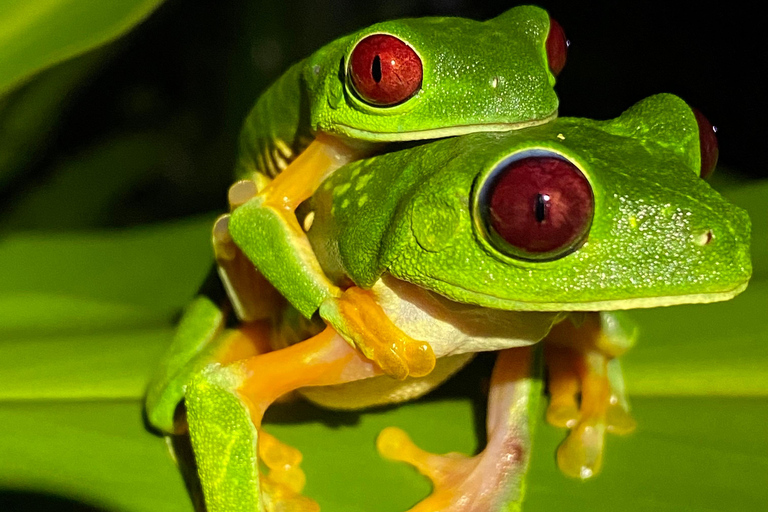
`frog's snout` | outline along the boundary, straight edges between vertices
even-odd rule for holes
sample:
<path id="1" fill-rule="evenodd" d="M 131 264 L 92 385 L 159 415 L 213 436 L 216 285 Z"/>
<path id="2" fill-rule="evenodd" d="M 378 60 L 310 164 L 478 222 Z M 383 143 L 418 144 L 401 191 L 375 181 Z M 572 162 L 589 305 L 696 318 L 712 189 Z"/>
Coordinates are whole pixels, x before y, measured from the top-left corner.
<path id="1" fill-rule="evenodd" d="M 710 263 L 714 263 L 722 268 L 727 269 L 727 272 L 735 282 L 745 282 L 751 277 L 751 259 L 750 250 L 751 224 L 747 212 L 732 205 L 730 209 L 722 217 L 713 220 L 708 224 L 691 233 L 693 244 L 700 249 Z"/>

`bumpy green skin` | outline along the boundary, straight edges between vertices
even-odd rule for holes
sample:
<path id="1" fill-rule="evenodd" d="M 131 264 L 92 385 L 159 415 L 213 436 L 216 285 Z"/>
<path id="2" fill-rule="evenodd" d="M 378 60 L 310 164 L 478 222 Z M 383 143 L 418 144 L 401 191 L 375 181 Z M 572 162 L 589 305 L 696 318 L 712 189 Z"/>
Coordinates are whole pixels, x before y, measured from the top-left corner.
<path id="1" fill-rule="evenodd" d="M 346 275 L 363 288 L 371 287 L 384 272 L 461 302 L 509 310 L 604 310 L 723 300 L 743 289 L 752 271 L 749 256 L 750 220 L 744 211 L 730 204 L 698 177 L 700 154 L 697 122 L 690 108 L 674 95 L 658 95 L 640 102 L 613 121 L 562 118 L 553 123 L 520 131 L 472 134 L 352 163 L 330 177 L 313 198 L 314 224 L 308 235 L 323 266 L 332 277 Z M 488 242 L 475 209 L 482 183 L 499 163 L 515 154 L 538 149 L 554 152 L 576 164 L 590 181 L 595 197 L 595 214 L 586 243 L 571 254 L 552 261 L 538 262 L 524 261 L 503 255 Z M 701 246 L 694 241 L 709 229 L 714 234 L 711 243 Z"/>
<path id="2" fill-rule="evenodd" d="M 260 97 L 247 119 L 241 134 L 241 160 L 238 166 L 238 174 L 249 177 L 255 171 L 272 175 L 280 171 L 274 159 L 288 159 L 303 148 L 314 133 L 319 131 L 357 141 L 382 142 L 427 139 L 486 130 L 503 130 L 501 126 L 543 120 L 556 115 L 558 101 L 553 89 L 555 79 L 549 69 L 545 46 L 550 24 L 549 17 L 544 10 L 533 6 L 519 6 L 485 22 L 456 18 L 427 18 L 396 20 L 379 23 L 334 41 L 292 67 Z M 420 56 L 423 66 L 423 80 L 420 92 L 406 101 L 393 107 L 375 107 L 360 101 L 346 77 L 347 61 L 357 42 L 369 35 L 379 33 L 391 34 L 407 42 Z M 282 149 L 275 141 L 282 141 L 289 150 Z"/>
<path id="3" fill-rule="evenodd" d="M 186 398 L 187 414 L 196 462 L 205 497 L 207 512 L 264 512 L 265 508 L 261 500 L 257 444 L 258 432 L 252 422 L 247 408 L 233 390 L 241 383 L 242 375 L 231 369 L 210 365 L 196 375 L 190 384 Z"/>
<path id="4" fill-rule="evenodd" d="M 145 404 L 148 422 L 162 432 L 175 433 L 174 417 L 177 406 L 183 399 L 186 386 L 193 376 L 201 371 L 205 365 L 209 364 L 213 353 L 218 349 L 217 338 L 224 328 L 225 314 L 208 296 L 200 296 L 188 305 L 174 335 L 173 340 L 167 351 L 166 356 L 158 367 L 148 388 Z"/>

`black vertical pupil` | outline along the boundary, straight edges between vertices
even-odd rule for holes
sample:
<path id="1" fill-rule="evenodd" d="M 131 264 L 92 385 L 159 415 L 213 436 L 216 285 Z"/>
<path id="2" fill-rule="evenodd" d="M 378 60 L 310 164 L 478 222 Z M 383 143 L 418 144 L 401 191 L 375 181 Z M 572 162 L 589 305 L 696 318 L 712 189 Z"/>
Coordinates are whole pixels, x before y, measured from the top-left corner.
<path id="1" fill-rule="evenodd" d="M 381 60 L 379 55 L 377 55 L 373 58 L 371 73 L 372 71 L 372 76 L 375 82 L 378 83 L 380 82 L 382 77 Z"/>
<path id="2" fill-rule="evenodd" d="M 537 223 L 542 223 L 546 218 L 546 207 L 548 202 L 550 198 L 548 195 L 539 193 L 536 197 L 535 204 L 535 215 Z"/>

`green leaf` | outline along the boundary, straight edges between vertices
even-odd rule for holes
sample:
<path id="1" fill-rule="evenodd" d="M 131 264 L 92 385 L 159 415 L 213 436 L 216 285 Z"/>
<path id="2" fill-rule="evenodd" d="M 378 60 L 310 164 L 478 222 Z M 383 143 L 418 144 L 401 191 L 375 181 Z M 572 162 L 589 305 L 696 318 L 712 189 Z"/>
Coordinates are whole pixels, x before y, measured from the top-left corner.
<path id="1" fill-rule="evenodd" d="M 140 22 L 158 6 L 162 0 L 123 0 L 119 2 L 96 0 L 4 0 L 0 5 L 0 89 L 0 96 L 17 86 L 36 72 L 113 40 Z"/>
<path id="2" fill-rule="evenodd" d="M 82 79 L 91 73 L 105 57 L 102 52 L 94 51 L 80 57 L 60 64 L 44 71 L 25 84 L 0 99 L 0 187 L 25 170 L 29 170 L 30 164 L 37 159 L 66 111 L 65 107 L 73 92 L 81 83 Z"/>
<path id="3" fill-rule="evenodd" d="M 159 226 L 120 231 L 61 234 L 40 232 L 14 233 L 0 239 L 0 268 L 14 270 L 4 273 L 0 285 L 0 296 L 34 293 L 133 305 L 169 314 L 180 309 L 192 296 L 210 269 L 212 261 L 210 234 L 213 216 L 208 216 Z M 12 308 L 3 313 L 9 319 L 18 313 Z M 38 311 L 41 317 L 47 314 L 42 306 Z"/>
<path id="4" fill-rule="evenodd" d="M 165 442 L 144 429 L 139 402 L 86 402 L 2 403 L 0 409 L 0 505 L 3 499 L 3 491 L 18 490 L 62 496 L 108 511 L 141 512 L 188 512 L 192 510 L 180 475 L 169 455 Z M 24 505 L 14 510 L 32 510 Z"/>
<path id="5" fill-rule="evenodd" d="M 19 199 L 8 206 L 6 214 L 0 222 L 0 228 L 4 231 L 44 227 L 45 230 L 64 229 L 80 229 L 103 226 L 108 220 L 109 214 L 138 182 L 148 179 L 152 173 L 167 156 L 169 144 L 162 144 L 162 134 L 151 133 L 125 134 L 88 148 L 82 153 L 76 155 L 54 168 L 52 173 Z"/>

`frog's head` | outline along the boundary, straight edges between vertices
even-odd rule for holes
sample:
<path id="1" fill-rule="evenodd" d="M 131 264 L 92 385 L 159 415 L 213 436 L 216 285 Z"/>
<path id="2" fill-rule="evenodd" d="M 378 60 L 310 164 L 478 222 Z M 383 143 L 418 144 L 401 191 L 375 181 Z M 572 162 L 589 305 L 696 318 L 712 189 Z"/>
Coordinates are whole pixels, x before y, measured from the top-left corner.
<path id="1" fill-rule="evenodd" d="M 522 5 L 484 23 L 460 18 L 428 18 L 397 20 L 379 23 L 327 45 L 308 59 L 303 71 L 303 78 L 307 84 L 310 121 L 312 129 L 364 141 L 394 141 L 437 138 L 480 131 L 503 131 L 548 121 L 556 117 L 558 101 L 553 89 L 556 74 L 564 66 L 567 43 L 562 30 L 541 8 Z"/>
<path id="2" fill-rule="evenodd" d="M 325 261 L 339 261 L 344 272 L 360 285 L 369 287 L 384 272 L 460 301 L 513 310 L 607 310 L 726 300 L 744 290 L 751 273 L 749 250 L 750 221 L 744 211 L 728 203 L 701 178 L 702 160 L 706 166 L 712 151 L 700 143 L 701 130 L 694 111 L 674 95 L 660 95 L 643 100 L 612 122 L 562 118 L 550 124 L 514 132 L 472 134 L 386 155 L 356 164 L 329 186 L 336 242 L 325 255 Z M 356 195 L 344 203 L 344 179 Z"/>

